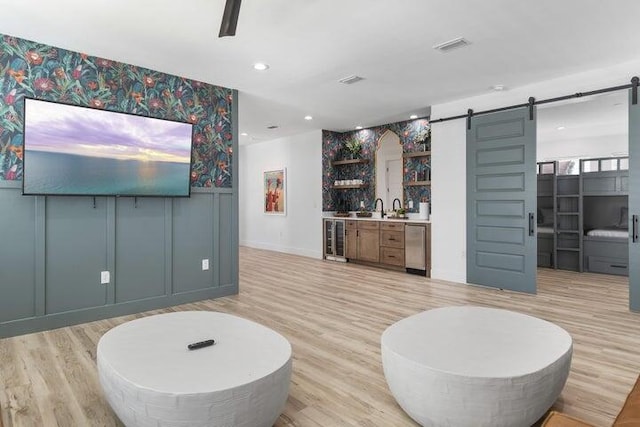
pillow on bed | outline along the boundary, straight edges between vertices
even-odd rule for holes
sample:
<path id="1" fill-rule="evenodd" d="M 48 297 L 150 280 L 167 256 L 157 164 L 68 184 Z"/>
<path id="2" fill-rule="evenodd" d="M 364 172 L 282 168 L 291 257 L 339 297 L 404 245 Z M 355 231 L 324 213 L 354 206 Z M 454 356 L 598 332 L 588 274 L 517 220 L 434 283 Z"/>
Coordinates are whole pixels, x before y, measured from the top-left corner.
<path id="1" fill-rule="evenodd" d="M 626 229 L 628 229 L 628 207 L 621 207 L 620 210 L 620 217 L 618 225 L 618 227 Z"/>
<path id="2" fill-rule="evenodd" d="M 554 215 L 553 208 L 540 208 L 542 220 L 539 225 L 552 226 L 554 222 Z"/>

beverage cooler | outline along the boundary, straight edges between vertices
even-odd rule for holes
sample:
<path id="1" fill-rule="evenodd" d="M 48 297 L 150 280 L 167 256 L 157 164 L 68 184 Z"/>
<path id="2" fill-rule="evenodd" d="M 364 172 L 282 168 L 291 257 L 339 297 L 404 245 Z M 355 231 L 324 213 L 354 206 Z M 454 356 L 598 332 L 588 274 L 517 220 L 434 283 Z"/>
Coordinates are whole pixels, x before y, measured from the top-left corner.
<path id="1" fill-rule="evenodd" d="M 323 222 L 324 234 L 323 232 L 324 250 L 324 258 L 330 260 L 346 262 L 345 251 L 345 221 L 341 219 L 325 219 Z"/>

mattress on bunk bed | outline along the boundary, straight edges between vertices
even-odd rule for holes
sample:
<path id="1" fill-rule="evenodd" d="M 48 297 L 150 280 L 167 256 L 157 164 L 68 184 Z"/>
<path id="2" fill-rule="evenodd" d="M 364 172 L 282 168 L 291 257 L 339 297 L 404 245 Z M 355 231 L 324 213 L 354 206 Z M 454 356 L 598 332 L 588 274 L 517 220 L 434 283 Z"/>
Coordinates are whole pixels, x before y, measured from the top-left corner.
<path id="1" fill-rule="evenodd" d="M 628 275 L 628 230 L 620 227 L 608 227 L 591 230 L 585 234 L 583 250 L 584 252 L 584 263 L 586 271 L 598 273 L 621 275 L 625 276 Z"/>
<path id="2" fill-rule="evenodd" d="M 627 239 L 629 235 L 628 229 L 619 228 L 615 227 L 608 228 L 604 228 L 589 230 L 585 235 L 592 237 L 603 237 L 612 238 Z"/>

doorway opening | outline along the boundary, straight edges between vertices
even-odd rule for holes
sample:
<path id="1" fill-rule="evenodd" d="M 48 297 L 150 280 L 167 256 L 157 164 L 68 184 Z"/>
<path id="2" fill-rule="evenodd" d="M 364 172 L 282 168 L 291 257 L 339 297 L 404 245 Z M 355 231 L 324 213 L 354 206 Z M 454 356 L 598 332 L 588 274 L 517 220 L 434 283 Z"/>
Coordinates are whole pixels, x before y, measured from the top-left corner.
<path id="1" fill-rule="evenodd" d="M 539 273 L 539 281 L 552 280 L 556 272 L 566 280 L 561 271 L 604 274 L 617 277 L 615 283 L 624 282 L 627 292 L 629 281 L 619 279 L 628 276 L 629 261 L 628 248 L 629 143 L 628 104 L 628 91 L 616 91 L 537 107 L 537 250 Z"/>

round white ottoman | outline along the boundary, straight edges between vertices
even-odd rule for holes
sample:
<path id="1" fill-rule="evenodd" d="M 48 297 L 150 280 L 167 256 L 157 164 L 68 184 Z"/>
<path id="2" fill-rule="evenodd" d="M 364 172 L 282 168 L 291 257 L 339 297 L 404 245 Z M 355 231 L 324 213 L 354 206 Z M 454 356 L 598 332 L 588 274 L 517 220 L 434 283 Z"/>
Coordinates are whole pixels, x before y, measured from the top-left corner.
<path id="1" fill-rule="evenodd" d="M 572 338 L 565 330 L 549 322 L 530 316 L 505 310 L 466 306 L 434 309 L 405 318 L 387 328 L 381 337 L 381 350 L 384 373 L 391 392 L 399 404 L 412 418 L 423 426 L 490 427 L 530 427 L 550 408 L 561 392 L 569 373 L 572 354 Z"/>
<path id="2" fill-rule="evenodd" d="M 99 377 L 106 399 L 125 426 L 238 427 L 271 427 L 282 412 L 288 395 L 292 365 L 290 344 L 284 337 L 270 329 L 248 320 L 219 312 L 193 311 L 163 314 L 143 318 L 125 323 L 112 329 L 102 336 L 98 344 L 97 363 Z M 215 345 L 191 351 L 187 349 L 187 344 L 214 338 Z"/>

